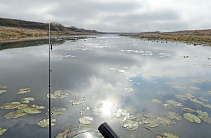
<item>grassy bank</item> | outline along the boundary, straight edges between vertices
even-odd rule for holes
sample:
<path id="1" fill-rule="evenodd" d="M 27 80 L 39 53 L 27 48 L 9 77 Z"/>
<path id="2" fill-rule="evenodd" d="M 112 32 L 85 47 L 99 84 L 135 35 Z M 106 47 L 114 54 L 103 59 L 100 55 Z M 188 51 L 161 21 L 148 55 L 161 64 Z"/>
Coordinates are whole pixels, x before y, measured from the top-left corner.
<path id="1" fill-rule="evenodd" d="M 133 34 L 123 34 L 123 36 L 129 36 L 142 39 L 154 41 L 169 42 L 169 41 L 176 42 L 181 42 L 189 44 L 200 45 L 206 45 L 211 46 L 211 30 L 196 30 L 192 31 L 187 31 L 169 32 L 162 32 L 164 33 L 158 32 L 141 33 Z"/>

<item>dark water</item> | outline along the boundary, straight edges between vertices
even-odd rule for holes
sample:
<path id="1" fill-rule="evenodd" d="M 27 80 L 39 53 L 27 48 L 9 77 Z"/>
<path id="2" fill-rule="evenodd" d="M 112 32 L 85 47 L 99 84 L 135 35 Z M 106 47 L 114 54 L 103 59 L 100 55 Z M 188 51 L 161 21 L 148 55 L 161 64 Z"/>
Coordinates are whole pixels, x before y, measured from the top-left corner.
<path id="1" fill-rule="evenodd" d="M 83 108 L 90 107 L 90 110 L 96 110 L 88 115 L 95 119 L 88 127 L 97 129 L 100 124 L 106 121 L 122 138 L 135 137 L 152 138 L 158 136 L 142 127 L 148 124 L 140 125 L 138 129 L 134 131 L 130 131 L 121 126 L 120 119 L 113 115 L 110 111 L 127 106 L 132 106 L 137 109 L 138 113 L 152 114 L 155 116 L 164 116 L 168 111 L 179 113 L 182 117 L 185 112 L 179 108 L 165 109 L 160 103 L 151 103 L 152 99 L 159 99 L 164 103 L 168 100 L 174 100 L 181 103 L 186 107 L 196 110 L 201 110 L 211 114 L 211 109 L 206 107 L 200 107 L 194 106 L 190 100 L 182 100 L 175 98 L 175 94 L 182 95 L 186 93 L 190 93 L 196 97 L 200 96 L 209 100 L 203 103 L 207 104 L 211 104 L 211 95 L 206 91 L 211 91 L 211 59 L 211 47 L 189 45 L 185 44 L 167 43 L 142 41 L 140 40 L 112 35 L 107 35 L 94 38 L 86 38 L 75 41 L 69 40 L 54 45 L 51 54 L 51 79 L 52 93 L 58 89 L 70 94 L 65 98 L 61 99 L 52 99 L 52 107 L 62 107 L 67 109 L 66 113 L 52 117 L 58 120 L 52 128 L 52 135 L 54 136 L 68 128 L 72 128 L 79 127 L 79 118 L 83 116 L 80 112 Z M 41 114 L 29 114 L 20 118 L 14 119 L 5 119 L 4 115 L 14 110 L 0 109 L 0 127 L 8 130 L 1 136 L 2 138 L 17 137 L 48 137 L 48 128 L 42 128 L 37 125 L 38 121 L 49 118 L 46 114 L 48 105 L 48 99 L 46 96 L 48 93 L 48 45 L 36 42 L 31 44 L 16 43 L 8 45 L 12 48 L 0 50 L 0 85 L 8 85 L 7 92 L 0 95 L 0 105 L 13 102 L 18 101 L 26 97 L 34 97 L 35 101 L 31 104 L 42 105 L 46 107 Z M 151 129 L 159 133 L 172 133 L 182 138 L 208 138 L 211 134 L 211 125 L 203 121 L 199 124 L 190 122 L 183 117 L 182 121 L 177 121 L 173 127 L 167 127 L 163 125 Z M 19 88 L 31 88 L 32 92 L 18 96 L 17 94 Z M 85 102 L 74 107 L 69 101 L 80 99 L 85 96 Z M 156 94 L 159 91 L 165 92 L 165 95 Z M 21 47 L 13 46 L 11 45 L 21 45 Z M 100 113 L 96 111 L 104 110 Z M 196 90 L 193 88 L 200 88 Z"/>

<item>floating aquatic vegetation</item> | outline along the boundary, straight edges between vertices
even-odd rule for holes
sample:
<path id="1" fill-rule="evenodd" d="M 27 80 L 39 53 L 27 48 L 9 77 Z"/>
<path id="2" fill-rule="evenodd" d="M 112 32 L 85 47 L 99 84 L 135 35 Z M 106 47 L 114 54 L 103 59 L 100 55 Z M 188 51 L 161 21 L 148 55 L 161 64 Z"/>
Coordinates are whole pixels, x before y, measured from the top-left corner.
<path id="1" fill-rule="evenodd" d="M 18 107 L 18 109 L 24 109 L 28 107 L 28 104 L 20 104 Z"/>
<path id="2" fill-rule="evenodd" d="M 172 109 L 172 106 L 169 104 L 163 104 L 165 110 L 166 109 Z"/>
<path id="3" fill-rule="evenodd" d="M 190 100 L 193 104 L 194 102 L 194 105 L 199 107 L 204 106 L 206 106 L 203 102 L 199 101 L 195 98 Z"/>
<path id="4" fill-rule="evenodd" d="M 160 95 L 166 95 L 167 93 L 160 91 L 155 92 Z"/>
<path id="5" fill-rule="evenodd" d="M 34 101 L 34 98 L 32 97 L 25 97 L 27 98 L 22 98 L 20 102 L 23 103 L 29 103 L 30 101 Z"/>
<path id="6" fill-rule="evenodd" d="M 170 118 L 166 117 L 157 117 L 157 119 L 158 119 L 160 124 L 170 127 L 173 126 Z"/>
<path id="7" fill-rule="evenodd" d="M 20 103 L 21 102 L 13 102 L 11 103 L 6 103 L 1 106 L 0 107 L 2 109 L 14 109 L 19 107 Z"/>
<path id="8" fill-rule="evenodd" d="M 183 113 L 183 117 L 187 120 L 191 122 L 201 123 L 201 120 L 196 116 L 190 113 L 185 113 L 184 115 Z"/>
<path id="9" fill-rule="evenodd" d="M 205 110 L 204 112 L 200 110 L 195 111 L 197 112 L 199 116 L 208 116 L 208 114 Z"/>
<path id="10" fill-rule="evenodd" d="M 145 119 L 143 115 L 140 113 L 138 113 L 133 116 L 135 117 L 139 120 L 137 121 L 143 121 Z"/>
<path id="11" fill-rule="evenodd" d="M 166 116 L 171 119 L 182 120 L 182 115 L 181 117 L 178 113 L 172 112 L 168 112 L 167 114 L 166 112 Z"/>
<path id="12" fill-rule="evenodd" d="M 130 119 L 126 119 L 122 120 L 122 127 L 126 128 L 131 131 L 134 130 L 138 129 L 139 123 L 137 121 Z"/>
<path id="13" fill-rule="evenodd" d="M 207 99 L 202 97 L 198 96 L 198 100 L 199 99 L 202 101 L 209 101 Z"/>
<path id="14" fill-rule="evenodd" d="M 167 100 L 166 103 L 170 104 L 175 107 L 178 108 L 182 108 L 183 106 L 183 104 L 175 101 L 176 100 Z"/>
<path id="15" fill-rule="evenodd" d="M 162 101 L 157 99 L 152 99 L 152 101 L 150 102 L 157 103 L 163 104 L 162 103 Z"/>
<path id="16" fill-rule="evenodd" d="M 10 86 L 4 85 L 0 85 L 0 88 L 2 89 L 6 89 Z"/>
<path id="17" fill-rule="evenodd" d="M 19 88 L 17 94 L 24 94 L 30 92 L 31 92 L 30 88 L 21 88 L 20 90 Z"/>
<path id="18" fill-rule="evenodd" d="M 183 107 L 181 110 L 191 113 L 196 111 L 192 109 L 187 107 Z"/>
<path id="19" fill-rule="evenodd" d="M 81 104 L 85 102 L 85 97 L 81 98 L 83 99 L 75 100 L 70 100 L 70 101 L 74 107 L 75 104 L 76 105 Z"/>
<path id="20" fill-rule="evenodd" d="M 50 116 L 54 116 L 64 114 L 66 111 L 66 109 L 61 107 L 54 107 L 51 109 L 51 113 L 52 115 Z M 47 113 L 48 115 L 48 112 Z"/>
<path id="21" fill-rule="evenodd" d="M 54 92 L 54 94 L 51 93 L 51 99 L 56 99 L 57 97 L 62 98 L 64 98 L 68 96 L 70 94 L 62 92 L 61 90 L 58 90 Z M 49 98 L 49 94 L 47 94 L 48 99 Z"/>
<path id="22" fill-rule="evenodd" d="M 162 134 L 168 138 L 178 138 L 180 137 L 173 134 L 169 133 L 164 133 Z"/>
<path id="23" fill-rule="evenodd" d="M 207 92 L 211 94 L 211 91 L 207 91 Z"/>
<path id="24" fill-rule="evenodd" d="M 149 121 L 148 127 L 158 127 L 160 123 L 159 120 L 160 119 L 155 119 L 155 118 L 147 121 Z"/>
<path id="25" fill-rule="evenodd" d="M 23 109 L 24 111 L 25 112 L 29 114 L 35 114 L 43 112 L 41 111 L 40 111 L 36 108 L 26 107 L 28 108 Z"/>
<path id="26" fill-rule="evenodd" d="M 211 105 L 210 104 L 206 104 L 206 106 L 204 103 L 204 107 L 211 108 Z"/>
<path id="27" fill-rule="evenodd" d="M 182 100 L 188 100 L 188 98 L 184 95 L 175 95 L 176 98 Z"/>
<path id="28" fill-rule="evenodd" d="M 207 83 L 211 82 L 211 80 L 204 80 L 200 79 L 198 80 L 192 80 L 192 82 L 202 84 L 203 83 Z"/>
<path id="29" fill-rule="evenodd" d="M 200 90 L 200 88 L 192 86 L 187 86 L 187 88 L 194 90 Z"/>
<path id="30" fill-rule="evenodd" d="M 0 136 L 7 131 L 7 129 L 3 128 L 0 127 Z"/>
<path id="31" fill-rule="evenodd" d="M 12 112 L 11 112 L 5 115 L 4 117 L 7 119 L 12 119 L 21 117 L 26 115 L 28 113 L 24 113 L 24 110 L 17 110 Z"/>
<path id="32" fill-rule="evenodd" d="M 119 118 L 121 117 L 122 113 L 122 109 L 117 109 L 115 112 L 116 117 Z"/>
<path id="33" fill-rule="evenodd" d="M 185 93 L 185 96 L 189 99 L 191 100 L 192 99 L 196 97 L 188 93 Z"/>
<path id="34" fill-rule="evenodd" d="M 79 119 L 80 124 L 83 124 L 88 125 L 92 123 L 93 119 L 93 118 L 88 116 L 84 116 L 80 118 Z"/>
<path id="35" fill-rule="evenodd" d="M 0 94 L 5 93 L 7 91 L 5 90 L 0 90 Z"/>
<path id="36" fill-rule="evenodd" d="M 45 109 L 45 107 L 43 106 L 35 105 L 30 106 L 37 109 Z"/>
<path id="37" fill-rule="evenodd" d="M 49 127 L 49 119 L 44 119 L 40 121 L 37 123 L 40 127 Z M 58 121 L 55 119 L 51 119 L 51 126 L 55 126 L 56 125 L 52 122 L 54 122 Z"/>

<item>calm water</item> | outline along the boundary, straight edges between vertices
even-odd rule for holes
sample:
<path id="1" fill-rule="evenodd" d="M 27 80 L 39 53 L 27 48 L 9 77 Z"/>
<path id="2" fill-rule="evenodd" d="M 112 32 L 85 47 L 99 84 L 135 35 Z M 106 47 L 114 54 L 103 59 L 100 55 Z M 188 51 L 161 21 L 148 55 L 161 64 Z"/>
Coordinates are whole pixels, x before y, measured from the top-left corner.
<path id="1" fill-rule="evenodd" d="M 211 108 L 195 106 L 190 100 L 183 100 L 175 98 L 175 95 L 182 95 L 188 93 L 196 97 L 199 101 L 198 96 L 206 98 L 209 101 L 202 101 L 206 104 L 211 104 L 211 95 L 206 91 L 211 91 L 211 54 L 211 47 L 200 46 L 196 46 L 184 44 L 154 42 L 143 41 L 135 39 L 113 35 L 106 35 L 93 38 L 85 38 L 74 41 L 70 40 L 54 43 L 51 55 L 51 67 L 52 71 L 51 76 L 52 93 L 57 90 L 70 94 L 65 98 L 52 99 L 52 107 L 62 107 L 67 109 L 66 113 L 52 117 L 58 120 L 52 128 L 52 135 L 54 136 L 68 128 L 72 128 L 79 127 L 79 119 L 85 115 L 93 117 L 93 121 L 88 127 L 97 129 L 100 124 L 106 121 L 122 138 L 134 137 L 149 138 L 155 138 L 157 135 L 143 128 L 143 126 L 148 127 L 148 124 L 139 125 L 138 130 L 130 131 L 122 127 L 120 121 L 112 112 L 119 108 L 123 109 L 127 106 L 132 106 L 137 109 L 137 113 L 147 114 L 151 114 L 157 117 L 164 116 L 168 111 L 179 113 L 182 117 L 185 112 L 180 108 L 164 109 L 163 105 L 159 103 L 153 103 L 151 99 L 156 99 L 160 100 L 164 103 L 168 100 L 174 100 L 181 103 L 185 106 L 193 109 L 205 111 L 211 116 Z M 26 97 L 34 97 L 35 99 L 31 104 L 41 105 L 47 107 L 39 114 L 31 114 L 15 119 L 5 119 L 4 115 L 17 109 L 6 110 L 0 109 L 0 127 L 9 129 L 0 137 L 4 138 L 15 137 L 19 137 L 23 138 L 27 137 L 48 137 L 48 128 L 42 128 L 37 125 L 38 121 L 49 118 L 46 114 L 48 106 L 48 45 L 41 41 L 36 41 L 31 43 L 17 43 L 7 44 L 11 49 L 4 49 L 0 51 L 0 85 L 8 85 L 7 92 L 0 94 L 0 105 L 6 103 L 17 102 Z M 151 129 L 159 133 L 172 133 L 182 138 L 208 138 L 211 134 L 211 125 L 202 120 L 200 124 L 190 122 L 183 117 L 182 121 L 177 121 L 172 128 L 161 124 L 157 127 Z M 31 88 L 31 92 L 26 94 L 18 95 L 17 94 L 19 88 Z M 85 102 L 81 104 L 73 106 L 70 100 L 78 100 L 85 97 Z M 81 111 L 86 107 L 90 108 L 89 112 L 81 115 Z M 166 94 L 158 94 L 159 90 Z M 199 115 L 195 111 L 193 115 Z"/>

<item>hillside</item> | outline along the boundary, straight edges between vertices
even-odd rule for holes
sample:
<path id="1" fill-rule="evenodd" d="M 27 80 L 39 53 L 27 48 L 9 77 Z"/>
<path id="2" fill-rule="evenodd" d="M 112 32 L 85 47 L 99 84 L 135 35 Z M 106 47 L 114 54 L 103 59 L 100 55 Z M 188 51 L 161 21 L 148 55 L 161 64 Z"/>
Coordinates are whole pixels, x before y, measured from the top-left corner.
<path id="1" fill-rule="evenodd" d="M 43 38 L 48 36 L 48 30 L 49 24 L 47 23 L 36 22 L 19 20 L 15 19 L 0 18 L 0 42 L 17 41 L 25 39 L 34 39 Z M 72 27 L 66 27 L 58 23 L 50 23 L 51 27 L 51 34 L 52 36 L 75 35 L 84 35 L 93 34 L 97 34 L 100 33 L 94 30 L 79 29 L 79 28 L 71 26 Z"/>
<path id="2" fill-rule="evenodd" d="M 182 42 L 190 44 L 199 45 L 206 45 L 211 46 L 211 29 L 207 29 L 209 30 L 188 30 L 172 32 L 158 32 L 160 31 L 155 32 L 151 32 L 137 33 L 131 34 L 133 33 L 123 34 L 121 35 L 125 36 L 129 36 L 137 38 L 150 40 L 155 41 L 174 41 Z"/>

